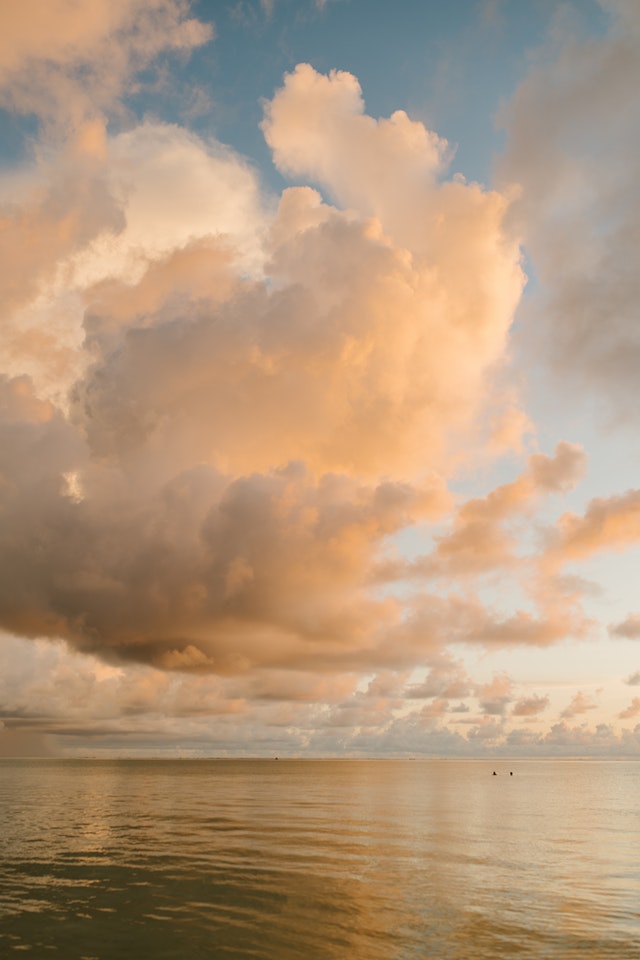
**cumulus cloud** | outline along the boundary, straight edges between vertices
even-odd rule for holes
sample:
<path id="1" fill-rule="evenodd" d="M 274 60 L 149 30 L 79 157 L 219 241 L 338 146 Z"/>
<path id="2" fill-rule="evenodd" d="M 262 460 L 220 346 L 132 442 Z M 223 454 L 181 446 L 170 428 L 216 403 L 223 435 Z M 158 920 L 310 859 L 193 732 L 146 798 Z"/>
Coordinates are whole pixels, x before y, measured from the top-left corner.
<path id="1" fill-rule="evenodd" d="M 346 74 L 323 76 L 302 65 L 266 108 L 265 131 L 281 169 L 326 182 L 345 209 L 329 205 L 309 186 L 287 189 L 272 215 L 246 162 L 222 146 L 172 127 L 149 123 L 113 136 L 83 120 L 68 144 L 35 167 L 9 222 L 14 233 L 28 226 L 45 239 L 4 301 L 15 311 L 11 359 L 1 383 L 2 506 L 9 518 L 1 551 L 0 619 L 5 629 L 27 636 L 63 637 L 81 651 L 193 673 L 244 674 L 256 669 L 407 669 L 437 656 L 450 637 L 513 633 L 473 603 L 406 602 L 378 591 L 371 574 L 393 536 L 410 525 L 439 518 L 452 504 L 445 481 L 455 466 L 455 446 L 484 431 L 483 415 L 503 394 L 492 384 L 522 287 L 519 247 L 502 229 L 507 199 L 473 185 L 443 181 L 444 144 L 404 114 L 380 122 L 366 116 L 356 79 Z M 64 316 L 72 359 L 62 370 L 48 363 L 45 305 L 73 296 Z M 301 104 L 327 159 L 319 173 L 290 119 Z M 571 474 L 581 455 L 563 447 L 551 472 Z M 528 486 L 554 487 L 539 464 L 531 460 Z M 384 192 L 389 181 L 403 184 L 400 206 Z M 518 614 L 518 637 L 529 636 L 533 625 Z M 39 227 L 54 210 L 51 243 Z M 185 7 L 161 4 L 167 16 L 184 16 Z M 353 150 L 360 162 L 342 170 L 342 158 Z M 464 696 L 464 687 L 446 682 L 447 695 Z M 334 127 L 325 123 L 327 108 L 341 117 Z"/>
<path id="2" fill-rule="evenodd" d="M 434 537 L 435 547 L 431 553 L 409 561 L 388 558 L 381 566 L 377 574 L 382 578 L 459 578 L 521 567 L 524 563 L 517 527 L 525 520 L 529 521 L 542 500 L 552 493 L 565 492 L 576 486 L 586 470 L 587 457 L 581 447 L 563 441 L 558 444 L 553 458 L 539 452 L 530 456 L 525 469 L 514 481 L 496 487 L 485 496 L 466 499 L 453 513 L 449 530 Z"/>
<path id="3" fill-rule="evenodd" d="M 628 707 L 619 713 L 619 719 L 630 719 L 640 715 L 640 697 L 634 697 Z"/>
<path id="4" fill-rule="evenodd" d="M 414 615 L 436 624 L 441 623 L 448 642 L 479 644 L 489 647 L 509 646 L 513 644 L 550 645 L 569 635 L 579 637 L 588 634 L 594 626 L 584 612 L 583 597 L 594 592 L 589 582 L 577 577 L 557 575 L 557 563 L 550 560 L 554 530 L 546 531 L 541 543 L 526 544 L 526 535 L 537 512 L 551 494 L 565 494 L 578 484 L 586 469 L 586 455 L 579 446 L 560 442 L 552 458 L 539 452 L 530 456 L 523 471 L 510 483 L 500 485 L 485 496 L 466 499 L 446 519 L 443 532 L 434 533 L 432 552 L 410 559 L 389 553 L 373 569 L 374 582 L 396 581 L 417 584 L 422 591 Z M 497 586 L 506 593 L 522 592 L 527 601 L 508 610 L 493 609 L 481 596 L 484 585 Z M 445 601 L 426 592 L 432 582 L 438 582 L 445 591 L 453 584 L 464 584 L 464 594 L 451 591 Z"/>
<path id="5" fill-rule="evenodd" d="M 7 636 L 0 647 L 0 756 L 16 751 L 42 754 L 73 750 L 76 743 L 85 751 L 121 749 L 128 741 L 131 749 L 153 749 L 160 743 L 170 744 L 182 740 L 195 750 L 216 747 L 220 739 L 226 750 L 231 740 L 241 740 L 250 754 L 262 741 L 268 751 L 267 737 L 276 740 L 283 725 L 300 729 L 320 727 L 325 723 L 328 708 L 354 696 L 355 676 L 314 676 L 289 670 L 257 672 L 247 677 L 222 678 L 211 674 L 198 676 L 160 671 L 143 665 L 109 666 L 95 658 L 66 650 L 61 643 L 28 642 Z M 292 731 L 286 733 L 289 750 L 301 745 Z"/>
<path id="6" fill-rule="evenodd" d="M 422 124 L 412 120 L 400 109 L 388 119 L 377 120 L 365 114 L 362 92 L 356 77 L 344 71 L 333 70 L 328 76 L 318 73 L 308 64 L 299 64 L 266 108 L 263 129 L 278 169 L 290 176 L 308 177 L 326 187 L 341 206 L 352 207 L 365 214 L 377 217 L 399 242 L 405 241 L 410 219 L 416 218 L 426 233 L 429 200 L 435 199 L 434 184 L 446 158 L 447 144 Z M 412 199 L 425 206 L 420 211 L 408 206 Z"/>
<path id="7" fill-rule="evenodd" d="M 552 725 L 551 729 L 545 733 L 535 733 L 527 729 L 511 731 L 504 739 L 496 752 L 505 755 L 576 757 L 588 755 L 609 758 L 613 756 L 622 757 L 636 757 L 640 741 L 640 723 L 632 730 L 625 730 L 618 735 L 609 724 L 599 723 L 593 729 L 584 724 L 573 727 L 562 721 Z"/>
<path id="8" fill-rule="evenodd" d="M 598 701 L 595 695 L 586 694 L 582 691 L 578 691 L 572 699 L 568 706 L 561 712 L 561 717 L 567 719 L 583 714 L 590 710 L 596 709 L 598 705 Z"/>
<path id="9" fill-rule="evenodd" d="M 135 286 L 151 263 L 185 247 L 199 238 L 223 238 L 232 249 L 237 260 L 237 269 L 246 273 L 261 273 L 261 232 L 266 226 L 257 177 L 246 161 L 231 149 L 212 138 L 205 140 L 175 125 L 147 121 L 107 140 L 104 173 L 110 195 L 119 199 L 125 227 L 114 236 L 114 231 L 105 231 L 66 265 L 65 282 L 86 287 L 103 279 L 118 278 Z"/>
<path id="10" fill-rule="evenodd" d="M 505 674 L 496 674 L 490 683 L 482 685 L 477 691 L 477 694 L 482 712 L 488 716 L 505 716 L 508 706 L 513 701 L 513 682 L 511 678 Z"/>
<path id="11" fill-rule="evenodd" d="M 207 298 L 215 303 L 229 295 L 229 287 L 236 274 L 262 275 L 261 236 L 267 225 L 256 176 L 239 156 L 214 140 L 205 141 L 173 125 L 144 123 L 132 130 L 108 138 L 101 123 L 102 145 L 98 154 L 89 154 L 75 142 L 33 164 L 15 190 L 11 176 L 0 190 L 4 216 L 0 238 L 6 268 L 0 288 L 5 315 L 1 337 L 5 373 L 30 374 L 38 391 L 63 401 L 72 381 L 83 374 L 91 355 L 85 338 L 97 336 L 98 317 L 102 336 L 127 325 L 144 323 L 143 316 L 174 304 Z M 229 268 L 233 259 L 237 273 Z"/>
<path id="12" fill-rule="evenodd" d="M 80 7 L 69 0 L 29 0 L 0 14 L 0 105 L 39 117 L 41 137 L 24 169 L 0 174 L 1 332 L 0 407 L 0 626 L 10 632 L 0 677 L 4 750 L 45 751 L 51 731 L 67 743 L 123 744 L 133 732 L 140 743 L 189 741 L 195 751 L 220 741 L 235 751 L 457 754 L 518 749 L 568 751 L 588 743 L 623 751 L 636 734 L 558 724 L 546 738 L 527 729 L 550 703 L 545 695 L 519 696 L 516 681 L 504 674 L 478 685 L 449 647 L 547 646 L 590 629 L 582 604 L 587 582 L 558 574 L 564 564 L 634 545 L 639 537 L 637 491 L 591 502 L 583 515 L 567 512 L 537 540 L 528 534 L 540 511 L 572 491 L 587 469 L 581 447 L 562 440 L 551 455 L 535 452 L 483 496 L 453 496 L 462 465 L 494 469 L 496 458 L 532 450 L 534 431 L 508 373 L 512 322 L 524 287 L 519 229 L 528 243 L 560 337 L 575 342 L 578 312 L 590 321 L 574 369 L 596 376 L 634 340 L 626 311 L 635 273 L 620 265 L 616 325 L 600 352 L 603 292 L 584 311 L 583 268 L 607 266 L 604 250 L 633 239 L 633 218 L 613 188 L 598 208 L 578 165 L 565 176 L 557 162 L 578 144 L 584 110 L 565 123 L 568 95 L 578 81 L 580 105 L 615 50 L 623 56 L 637 40 L 632 6 L 610 3 L 613 29 L 591 62 L 581 45 L 561 42 L 558 62 L 582 66 L 549 109 L 545 75 L 535 70 L 509 106 L 505 177 L 523 189 L 490 190 L 447 174 L 451 151 L 446 141 L 401 110 L 381 119 L 369 116 L 355 76 L 299 64 L 264 106 L 263 131 L 278 170 L 295 183 L 277 198 L 267 195 L 250 163 L 218 141 L 151 118 L 136 123 L 125 106 L 140 71 L 208 42 L 214 31 L 190 16 L 187 0 L 102 0 Z M 526 111 L 556 117 L 542 159 L 523 145 Z M 561 258 L 579 209 L 615 216 Z M 416 558 L 402 538 L 416 529 L 431 536 L 432 550 Z M 596 708 L 596 700 L 579 691 L 561 716 L 566 719 Z M 544 241 L 550 222 L 564 224 L 548 258 Z M 609 77 L 593 107 L 600 116 L 616 83 Z M 635 637 L 635 614 L 611 632 Z M 593 155 L 587 173 L 604 177 L 602 157 Z M 636 109 L 625 92 L 618 107 L 626 118 Z M 635 717 L 635 700 L 619 719 Z"/>
<path id="13" fill-rule="evenodd" d="M 274 669 L 256 670 L 245 676 L 188 675 L 140 665 L 109 665 L 89 655 L 69 652 L 62 644 L 5 637 L 0 650 L 0 755 L 152 753 L 160 750 L 181 755 L 217 754 L 254 755 L 424 755 L 429 756 L 631 754 L 637 749 L 640 725 L 617 734 L 607 725 L 569 727 L 563 720 L 547 733 L 535 732 L 524 724 L 510 730 L 508 716 L 497 713 L 474 717 L 464 703 L 451 705 L 447 697 L 434 696 L 427 704 L 409 708 L 402 691 L 408 674 L 383 669 L 364 687 L 355 673 L 324 674 Z M 504 695 L 509 686 L 497 684 L 478 685 L 475 691 Z M 521 698 L 525 702 L 545 698 Z M 520 720 L 535 720 L 533 714 Z"/>
<path id="14" fill-rule="evenodd" d="M 609 550 L 620 551 L 636 545 L 640 542 L 640 490 L 631 490 L 626 493 L 606 498 L 596 498 L 589 503 L 585 512 L 582 516 L 572 513 L 563 514 L 558 521 L 547 550 L 547 560 L 552 564 L 562 564 L 585 559 L 600 552 Z"/>
<path id="15" fill-rule="evenodd" d="M 455 661 L 448 657 L 434 657 L 431 662 L 431 667 L 425 679 L 420 684 L 409 684 L 405 691 L 405 696 L 410 699 L 418 699 L 439 697 L 443 699 L 462 698 L 470 694 L 472 690 L 471 681 L 461 661 Z"/>
<path id="16" fill-rule="evenodd" d="M 520 717 L 532 717 L 537 716 L 545 710 L 549 704 L 549 696 L 534 695 L 529 697 L 524 697 L 518 700 L 513 706 L 512 715 Z"/>
<path id="17" fill-rule="evenodd" d="M 468 572 L 477 572 L 516 563 L 515 549 L 518 541 L 514 533 L 505 528 L 505 523 L 519 516 L 531 514 L 537 499 L 542 495 L 572 489 L 583 475 L 586 467 L 586 455 L 580 447 L 566 442 L 560 442 L 553 458 L 537 452 L 529 457 L 527 468 L 514 482 L 497 487 L 485 497 L 469 499 L 460 508 L 456 515 L 454 531 L 438 538 L 436 551 L 426 564 L 433 569 L 458 575 Z"/>

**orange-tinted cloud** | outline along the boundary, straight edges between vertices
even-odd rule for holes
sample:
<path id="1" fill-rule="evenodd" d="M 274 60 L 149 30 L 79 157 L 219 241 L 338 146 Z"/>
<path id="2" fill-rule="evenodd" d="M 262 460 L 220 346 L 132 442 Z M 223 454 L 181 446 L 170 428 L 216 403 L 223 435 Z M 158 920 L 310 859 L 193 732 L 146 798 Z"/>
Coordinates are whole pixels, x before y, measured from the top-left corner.
<path id="1" fill-rule="evenodd" d="M 32 375 L 37 389 L 63 402 L 71 383 L 84 372 L 90 355 L 83 337 L 144 323 L 144 318 L 205 298 L 215 304 L 227 298 L 239 274 L 261 275 L 261 238 L 266 226 L 256 176 L 236 153 L 213 141 L 206 142 L 174 126 L 147 123 L 105 140 L 103 154 L 93 157 L 77 151 L 74 141 L 57 153 L 51 152 L 31 166 L 18 185 L 9 177 L 4 189 L 0 177 L 0 247 L 6 267 L 0 285 L 4 317 L 1 340 L 6 372 Z"/>
<path id="2" fill-rule="evenodd" d="M 524 697 L 518 700 L 514 705 L 512 711 L 512 716 L 525 717 L 529 717 L 536 716 L 543 712 L 549 704 L 549 696 L 534 695 L 529 697 Z"/>
<path id="3" fill-rule="evenodd" d="M 0 751 L 83 753 L 143 752 L 146 756 L 157 750 L 202 753 L 291 754 L 328 755 L 339 754 L 462 755 L 576 755 L 633 755 L 637 750 L 640 725 L 617 734 L 607 725 L 569 727 L 564 721 L 537 733 L 522 724 L 510 730 L 509 718 L 496 713 L 473 717 L 465 703 L 452 705 L 447 696 L 431 695 L 429 704 L 409 705 L 402 694 L 408 674 L 382 670 L 364 690 L 354 674 L 315 674 L 285 670 L 256 670 L 251 675 L 231 677 L 170 673 L 139 665 L 110 666 L 88 656 L 70 652 L 63 645 L 4 638 L 1 651 L 0 708 Z M 494 685 L 493 692 L 503 696 L 509 692 L 509 683 Z M 539 722 L 532 714 L 521 719 Z"/>
<path id="4" fill-rule="evenodd" d="M 30 636 L 62 636 L 82 650 L 179 671 L 245 674 L 255 669 L 408 669 L 437 655 L 453 636 L 476 641 L 490 631 L 511 643 L 510 619 L 498 621 L 479 604 L 408 602 L 379 593 L 370 574 L 395 534 L 414 524 L 440 518 L 452 503 L 445 480 L 455 464 L 455 447 L 484 432 L 483 416 L 504 398 L 492 381 L 523 284 L 519 247 L 502 230 L 508 200 L 474 185 L 444 182 L 439 139 L 404 115 L 378 122 L 366 117 L 354 77 L 321 76 L 305 66 L 290 77 L 267 110 L 266 131 L 280 165 L 317 179 L 314 162 L 288 121 L 289 98 L 306 103 L 306 117 L 326 151 L 326 172 L 349 211 L 328 205 L 309 186 L 285 190 L 275 216 L 268 217 L 253 174 L 236 154 L 171 127 L 148 124 L 108 139 L 97 122 L 81 122 L 59 157 L 38 166 L 17 210 L 30 210 L 33 195 L 46 197 L 29 215 L 36 235 L 55 192 L 58 221 L 72 225 L 25 266 L 14 301 L 15 330 L 34 334 L 12 345 L 12 368 L 4 380 L 2 505 L 11 519 L 0 552 L 4 589 L 0 591 L 0 620 L 6 629 Z M 47 304 L 64 300 L 72 359 L 56 381 L 41 334 L 51 316 Z M 168 1 L 155 3 L 158 46 L 166 17 L 183 16 L 184 8 Z M 517 615 L 517 637 L 538 642 L 538 629 L 528 615 Z M 28 419 L 44 394 L 57 402 L 43 424 Z M 358 145 L 363 166 L 343 170 L 335 159 Z M 401 183 L 402 202 L 397 208 L 385 191 L 388 182 Z M 325 124 L 327 105 L 341 114 L 335 126 Z M 181 184 L 173 208 L 170 183 Z M 398 163 L 412 176 L 397 178 Z"/>
<path id="5" fill-rule="evenodd" d="M 504 716 L 510 703 L 513 699 L 513 680 L 505 674 L 496 674 L 490 682 L 479 687 L 476 693 L 479 700 L 481 710 L 487 716 Z"/>
<path id="6" fill-rule="evenodd" d="M 146 67 L 164 50 L 187 51 L 208 41 L 212 35 L 211 27 L 187 16 L 188 6 L 183 0 L 94 0 L 89 4 L 79 4 L 72 0 L 27 0 L 20 4 L 3 5 L 0 17 L 0 97 L 4 105 L 24 113 L 35 113 L 48 121 L 62 122 L 65 127 L 71 129 L 87 116 L 93 116 L 113 107 L 134 73 Z"/>
<path id="7" fill-rule="evenodd" d="M 598 704 L 597 698 L 593 695 L 586 694 L 582 691 L 578 691 L 574 696 L 568 706 L 561 712 L 561 717 L 567 719 L 584 713 L 590 710 L 597 708 Z"/>
<path id="8" fill-rule="evenodd" d="M 620 719 L 630 719 L 640 715 L 640 697 L 634 697 L 628 707 L 622 711 L 618 715 Z"/>
<path id="9" fill-rule="evenodd" d="M 578 483 L 586 468 L 586 455 L 579 446 L 562 441 L 558 444 L 553 458 L 538 452 L 528 458 L 526 469 L 511 483 L 500 485 L 483 498 L 471 498 L 463 502 L 453 516 L 450 531 L 435 536 L 435 550 L 410 562 L 386 558 L 376 573 L 382 579 L 431 577 L 458 578 L 509 569 L 513 572 L 526 566 L 526 558 L 517 552 L 519 543 L 518 526 L 526 518 L 530 518 L 542 498 L 551 494 L 570 490 Z"/>
<path id="10" fill-rule="evenodd" d="M 326 187 L 339 205 L 378 218 L 396 241 L 413 249 L 420 234 L 410 224 L 415 223 L 426 238 L 429 234 L 429 213 L 433 219 L 436 179 L 446 163 L 447 143 L 399 109 L 388 119 L 377 120 L 365 114 L 361 88 L 356 78 L 350 73 L 334 70 L 327 76 L 317 72 L 308 64 L 301 63 L 286 77 L 284 85 L 266 107 L 263 129 L 278 168 L 288 176 L 308 178 Z"/>
<path id="11" fill-rule="evenodd" d="M 296 183 L 276 198 L 265 195 L 250 164 L 228 147 L 173 125 L 150 121 L 113 125 L 135 73 L 163 53 L 188 52 L 212 36 L 180 0 L 100 0 L 81 9 L 69 0 L 31 1 L 0 14 L 0 102 L 22 112 L 35 110 L 48 135 L 26 171 L 0 175 L 0 304 L 3 314 L 0 381 L 0 626 L 26 638 L 64 638 L 71 650 L 49 645 L 36 670 L 0 678 L 6 725 L 41 740 L 47 723 L 61 735 L 121 736 L 152 722 L 169 740 L 183 730 L 209 746 L 213 729 L 241 749 L 254 750 L 264 734 L 295 749 L 417 751 L 632 749 L 635 735 L 560 723 L 541 735 L 509 723 L 539 717 L 550 698 L 519 695 L 517 682 L 504 674 L 478 685 L 447 647 L 546 646 L 587 633 L 586 580 L 557 574 L 565 564 L 638 543 L 639 493 L 592 501 L 584 514 L 566 512 L 539 546 L 536 512 L 572 490 L 585 472 L 583 449 L 563 440 L 552 455 L 533 453 L 487 493 L 456 501 L 451 491 L 479 465 L 488 473 L 504 452 L 521 456 L 534 431 L 509 375 L 513 319 L 524 285 L 518 231 L 522 228 L 548 298 L 555 342 L 568 369 L 617 385 L 635 372 L 633 309 L 636 289 L 633 184 L 623 168 L 625 190 L 602 192 L 603 233 L 581 230 L 587 178 L 562 137 L 574 119 L 579 134 L 591 92 L 603 80 L 603 104 L 618 88 L 610 49 L 628 53 L 638 34 L 611 34 L 592 65 L 579 44 L 569 51 L 581 89 L 576 116 L 567 118 L 567 84 L 554 102 L 554 84 L 536 72 L 511 103 L 507 167 L 523 190 L 490 190 L 447 174 L 448 143 L 402 111 L 377 119 L 367 115 L 359 82 L 350 74 L 298 65 L 265 107 L 263 129 L 278 169 Z M 560 716 L 582 716 L 598 704 L 580 691 Z M 546 113 L 559 119 L 547 136 L 528 140 Z M 638 635 L 635 614 L 611 629 L 625 638 Z M 409 561 L 418 537 L 432 536 L 432 552 Z M 635 101 L 625 88 L 619 112 L 634 119 Z M 591 157 L 596 183 L 607 184 L 606 165 Z M 631 7 L 618 5 L 618 23 L 636 23 Z M 469 737 L 446 729 L 452 713 Z M 24 704 L 41 704 L 41 722 Z M 619 718 L 635 717 L 635 700 Z"/>
<path id="12" fill-rule="evenodd" d="M 640 491 L 631 490 L 622 495 L 595 499 L 589 503 L 583 516 L 572 513 L 565 514 L 559 519 L 555 533 L 549 544 L 546 557 L 553 566 L 585 559 L 601 551 L 626 549 L 640 543 Z"/>
<path id="13" fill-rule="evenodd" d="M 420 684 L 410 684 L 405 691 L 405 696 L 410 699 L 422 699 L 438 697 L 448 700 L 454 698 L 460 699 L 470 694 L 472 690 L 471 681 L 461 662 L 452 660 L 448 657 L 432 657 L 428 676 Z"/>
<path id="14" fill-rule="evenodd" d="M 530 455 L 526 471 L 513 482 L 496 488 L 485 497 L 467 500 L 458 511 L 453 533 L 437 538 L 437 547 L 431 562 L 434 572 L 439 568 L 456 575 L 485 570 L 516 563 L 515 549 L 517 542 L 516 536 L 503 525 L 513 518 L 531 511 L 540 495 L 571 489 L 583 475 L 587 458 L 579 446 L 560 442 L 553 458 L 540 453 Z"/>

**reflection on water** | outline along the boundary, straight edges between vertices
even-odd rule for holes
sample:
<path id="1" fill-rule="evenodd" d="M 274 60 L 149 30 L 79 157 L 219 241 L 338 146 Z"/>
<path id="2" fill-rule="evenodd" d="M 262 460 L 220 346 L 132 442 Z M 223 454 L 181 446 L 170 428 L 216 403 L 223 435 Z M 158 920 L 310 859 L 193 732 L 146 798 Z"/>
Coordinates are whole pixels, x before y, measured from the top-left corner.
<path id="1" fill-rule="evenodd" d="M 471 761 L 121 761 L 3 761 L 0 765 L 0 956 L 29 951 L 33 957 L 96 958 L 219 958 L 399 960 L 498 960 L 502 958 L 640 958 L 640 811 L 640 764 L 632 762 L 513 762 L 492 777 L 492 765 Z"/>

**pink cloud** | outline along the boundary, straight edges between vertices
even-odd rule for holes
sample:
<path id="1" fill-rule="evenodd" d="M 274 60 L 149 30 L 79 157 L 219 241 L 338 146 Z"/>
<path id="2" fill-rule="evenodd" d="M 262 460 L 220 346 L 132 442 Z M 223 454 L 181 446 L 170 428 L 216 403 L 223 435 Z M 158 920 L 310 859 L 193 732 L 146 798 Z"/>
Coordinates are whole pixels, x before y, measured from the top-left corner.
<path id="1" fill-rule="evenodd" d="M 561 712 L 561 717 L 568 719 L 586 712 L 597 708 L 598 702 L 595 696 L 586 694 L 582 691 L 578 691 L 574 696 L 568 706 Z"/>
<path id="2" fill-rule="evenodd" d="M 570 513 L 564 514 L 558 522 L 555 537 L 550 544 L 547 557 L 553 563 L 564 563 L 588 558 L 594 554 L 608 550 L 623 550 L 640 543 L 640 491 L 631 490 L 624 494 L 591 500 L 583 516 Z"/>
<path id="3" fill-rule="evenodd" d="M 512 715 L 520 717 L 528 717 L 537 716 L 545 710 L 549 704 L 549 696 L 534 695 L 532 696 L 519 699 L 513 706 Z"/>
<path id="4" fill-rule="evenodd" d="M 208 41 L 212 35 L 212 27 L 186 15 L 187 6 L 180 0 L 94 0 L 89 4 L 79 5 L 72 0 L 27 0 L 22 4 L 4 8 L 0 35 L 0 96 L 5 106 L 25 113 L 34 112 L 48 121 L 54 119 L 66 128 L 77 123 L 84 117 L 112 108 L 134 74 L 150 64 L 164 50 L 188 51 Z"/>
<path id="5" fill-rule="evenodd" d="M 513 699 L 513 681 L 507 674 L 494 674 L 492 681 L 479 687 L 476 692 L 480 707 L 485 716 L 505 716 L 509 705 Z"/>
<path id="6" fill-rule="evenodd" d="M 395 535 L 416 523 L 438 519 L 451 507 L 446 478 L 455 467 L 454 444 L 466 444 L 505 393 L 493 381 L 523 284 L 519 248 L 504 226 L 508 199 L 474 185 L 442 181 L 444 146 L 436 136 L 400 112 L 384 122 L 366 116 L 357 80 L 346 74 L 323 76 L 304 66 L 289 77 L 266 111 L 265 130 L 281 168 L 332 180 L 346 210 L 328 205 L 309 186 L 285 190 L 277 212 L 268 218 L 253 173 L 232 151 L 167 126 L 148 124 L 108 139 L 100 117 L 86 118 L 80 101 L 68 142 L 32 175 L 39 184 L 18 197 L 7 237 L 27 258 L 4 271 L 16 286 L 3 294 L 12 319 L 11 359 L 23 376 L 2 380 L 2 506 L 11 520 L 0 550 L 4 589 L 0 591 L 0 620 L 6 629 L 29 636 L 63 637 L 78 649 L 114 660 L 133 660 L 173 671 L 243 675 L 255 670 L 406 670 L 424 664 L 455 636 L 475 642 L 490 632 L 513 642 L 509 619 L 497 621 L 477 603 L 404 601 L 378 592 L 371 576 Z M 139 34 L 141 64 L 166 47 L 189 48 L 207 37 L 171 0 L 95 9 L 98 21 L 71 23 L 60 0 L 61 19 L 50 50 L 55 79 L 71 83 L 91 50 L 90 90 L 114 36 L 153 15 L 154 32 Z M 65 370 L 51 365 L 49 301 L 58 305 L 69 340 Z M 314 155 L 290 123 L 301 108 L 320 149 Z M 525 614 L 516 616 L 518 638 L 538 643 L 539 630 Z M 135 44 L 123 51 L 118 85 L 104 94 L 115 97 L 129 75 Z M 420 205 L 438 210 L 414 236 L 411 226 Z M 84 53 L 64 38 L 76 29 L 87 32 Z M 42 53 L 36 36 L 24 48 L 21 63 Z M 34 425 L 32 412 L 49 402 L 46 422 Z M 386 189 L 391 181 L 404 193 L 397 205 Z M 341 168 L 351 150 L 363 163 Z M 44 230 L 54 193 L 56 217 Z M 180 184 L 177 200 L 167 183 Z"/>
<path id="7" fill-rule="evenodd" d="M 640 715 L 640 697 L 634 697 L 628 707 L 622 711 L 618 715 L 620 719 L 630 719 Z"/>

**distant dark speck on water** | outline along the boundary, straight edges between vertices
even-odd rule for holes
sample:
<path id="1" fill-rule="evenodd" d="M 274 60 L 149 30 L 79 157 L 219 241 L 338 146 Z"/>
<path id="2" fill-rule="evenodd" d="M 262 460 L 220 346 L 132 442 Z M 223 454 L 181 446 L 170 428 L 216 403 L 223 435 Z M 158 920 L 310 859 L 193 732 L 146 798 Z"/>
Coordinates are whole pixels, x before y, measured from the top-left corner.
<path id="1" fill-rule="evenodd" d="M 497 775 L 495 771 L 494 770 L 492 775 L 495 776 Z"/>

